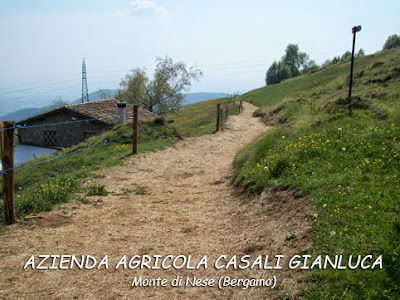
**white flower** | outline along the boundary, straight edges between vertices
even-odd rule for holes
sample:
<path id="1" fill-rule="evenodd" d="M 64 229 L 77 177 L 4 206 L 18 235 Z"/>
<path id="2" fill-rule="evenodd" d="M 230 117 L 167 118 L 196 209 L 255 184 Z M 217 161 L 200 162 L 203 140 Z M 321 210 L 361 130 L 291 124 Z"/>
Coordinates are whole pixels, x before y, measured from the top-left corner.
<path id="1" fill-rule="evenodd" d="M 346 148 L 344 147 L 341 149 L 344 151 L 346 151 Z"/>
<path id="2" fill-rule="evenodd" d="M 318 216 L 317 212 L 316 214 L 315 212 L 313 215 L 314 218 L 317 218 Z"/>
<path id="3" fill-rule="evenodd" d="M 283 140 L 285 137 L 286 136 L 282 136 Z"/>
<path id="4" fill-rule="evenodd" d="M 265 168 L 264 166 L 264 169 L 268 169 L 267 165 Z"/>
<path id="5" fill-rule="evenodd" d="M 331 231 L 330 234 L 332 236 L 336 235 L 336 232 L 335 231 Z"/>
<path id="6" fill-rule="evenodd" d="M 369 160 L 367 159 L 364 160 L 366 161 L 364 162 L 369 163 Z"/>
<path id="7" fill-rule="evenodd" d="M 323 207 L 326 207 L 327 206 L 326 202 L 324 205 L 323 203 Z"/>
<path id="8" fill-rule="evenodd" d="M 343 128 L 338 128 L 339 131 L 343 130 L 341 129 Z"/>

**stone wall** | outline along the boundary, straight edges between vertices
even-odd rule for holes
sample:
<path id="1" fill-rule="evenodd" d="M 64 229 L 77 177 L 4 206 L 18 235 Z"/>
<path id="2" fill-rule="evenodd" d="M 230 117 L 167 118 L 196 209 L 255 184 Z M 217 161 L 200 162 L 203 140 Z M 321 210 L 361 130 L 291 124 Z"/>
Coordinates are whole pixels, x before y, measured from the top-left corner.
<path id="1" fill-rule="evenodd" d="M 19 143 L 36 146 L 55 148 L 65 147 L 66 148 L 78 144 L 90 136 L 99 134 L 112 128 L 113 127 L 94 121 L 88 122 L 80 122 L 60 125 L 46 126 L 22 129 L 18 129 Z M 74 121 L 71 114 L 64 112 L 59 112 L 59 113 L 52 115 L 46 117 L 26 124 L 28 126 L 44 124 L 67 122 Z"/>

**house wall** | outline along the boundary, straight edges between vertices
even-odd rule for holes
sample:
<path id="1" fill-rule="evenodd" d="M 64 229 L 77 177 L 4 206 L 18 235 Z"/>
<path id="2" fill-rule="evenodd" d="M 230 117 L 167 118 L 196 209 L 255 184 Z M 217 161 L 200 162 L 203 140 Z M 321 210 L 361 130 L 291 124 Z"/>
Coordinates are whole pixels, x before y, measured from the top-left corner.
<path id="1" fill-rule="evenodd" d="M 36 146 L 47 147 L 70 147 L 81 142 L 90 136 L 99 134 L 111 128 L 102 123 L 88 122 L 90 123 L 82 122 L 68 124 L 48 126 L 30 128 L 22 129 L 18 129 L 19 143 Z M 71 113 L 61 112 L 26 124 L 28 126 L 53 123 L 69 122 L 73 121 Z"/>

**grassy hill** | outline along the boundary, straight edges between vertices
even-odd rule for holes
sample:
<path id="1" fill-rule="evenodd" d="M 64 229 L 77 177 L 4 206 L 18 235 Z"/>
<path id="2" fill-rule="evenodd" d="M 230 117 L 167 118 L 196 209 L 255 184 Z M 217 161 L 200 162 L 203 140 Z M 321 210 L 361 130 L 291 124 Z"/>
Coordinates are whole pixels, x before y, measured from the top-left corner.
<path id="1" fill-rule="evenodd" d="M 399 299 L 400 295 L 400 224 L 399 220 L 400 206 L 400 143 L 400 48 L 356 59 L 352 95 L 359 98 L 353 102 L 353 116 L 349 117 L 347 104 L 350 63 L 340 63 L 314 73 L 290 79 L 279 84 L 263 87 L 241 96 L 241 100 L 248 101 L 260 107 L 257 114 L 261 115 L 267 124 L 276 125 L 273 129 L 259 137 L 239 152 L 236 158 L 232 181 L 249 193 L 256 194 L 267 188 L 295 188 L 298 196 L 306 197 L 313 206 L 314 212 L 310 218 L 314 224 L 310 234 L 314 247 L 308 252 L 315 258 L 319 255 L 342 255 L 345 263 L 351 254 L 355 265 L 357 255 L 373 255 L 372 264 L 381 254 L 383 258 L 383 269 L 363 270 L 359 267 L 355 270 L 315 269 L 309 272 L 303 284 L 303 290 L 298 297 L 308 299 Z M 296 245 L 296 237 L 291 244 Z M 297 236 L 293 232 L 291 238 Z"/>
<path id="2" fill-rule="evenodd" d="M 309 123 L 310 118 L 315 122 L 322 120 L 331 119 L 341 115 L 342 109 L 346 105 L 348 94 L 350 62 L 333 65 L 312 74 L 290 79 L 278 84 L 254 90 L 242 96 L 242 100 L 251 102 L 261 107 L 261 112 L 268 112 L 266 119 L 267 123 L 295 123 L 297 127 Z M 399 92 L 400 63 L 400 53 L 398 49 L 372 55 L 356 58 L 355 63 L 352 96 L 359 97 L 362 101 L 356 101 L 355 106 L 364 108 L 390 110 Z M 313 113 L 311 107 L 312 101 L 315 105 Z"/>

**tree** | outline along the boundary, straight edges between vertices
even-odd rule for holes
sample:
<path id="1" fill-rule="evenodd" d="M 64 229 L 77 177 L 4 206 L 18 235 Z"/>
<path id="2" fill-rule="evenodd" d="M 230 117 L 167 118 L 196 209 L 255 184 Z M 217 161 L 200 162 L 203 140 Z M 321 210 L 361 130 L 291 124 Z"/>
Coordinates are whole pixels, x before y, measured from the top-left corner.
<path id="1" fill-rule="evenodd" d="M 320 67 L 316 62 L 315 60 L 308 59 L 307 61 L 303 63 L 303 69 L 301 73 L 304 74 L 320 69 Z"/>
<path id="2" fill-rule="evenodd" d="M 278 62 L 274 61 L 274 62 L 269 68 L 266 74 L 266 78 L 265 79 L 266 85 L 275 84 L 279 83 L 282 81 L 291 77 L 290 71 L 288 66 L 282 62 Z"/>
<path id="3" fill-rule="evenodd" d="M 388 37 L 388 38 L 385 43 L 383 47 L 383 50 L 387 50 L 398 47 L 400 46 L 400 37 L 396 34 L 393 35 Z"/>
<path id="4" fill-rule="evenodd" d="M 365 52 L 361 47 L 356 55 L 358 57 L 365 56 Z"/>
<path id="5" fill-rule="evenodd" d="M 309 57 L 306 53 L 302 52 L 299 51 L 299 48 L 297 44 L 289 44 L 285 50 L 285 54 L 282 59 L 282 62 L 286 64 L 289 68 L 290 72 L 293 77 L 300 75 L 300 68 L 306 61 Z"/>
<path id="6" fill-rule="evenodd" d="M 336 64 L 341 61 L 341 60 L 340 56 L 336 56 L 338 57 L 334 57 L 331 61 L 332 66 L 334 64 Z"/>
<path id="7" fill-rule="evenodd" d="M 332 60 L 329 59 L 325 60 L 323 64 L 322 63 L 321 67 L 324 68 L 328 66 L 331 65 L 331 61 Z"/>
<path id="8" fill-rule="evenodd" d="M 187 67 L 185 63 L 181 62 L 174 63 L 172 59 L 168 57 L 162 58 L 156 58 L 157 64 L 152 81 L 148 78 L 145 68 L 135 68 L 122 79 L 120 85 L 123 89 L 117 98 L 142 107 L 152 112 L 164 113 L 170 110 L 179 108 L 184 97 L 183 92 L 187 91 L 191 85 L 192 81 L 198 81 L 203 74 L 201 70 L 195 68 L 195 66 Z"/>
<path id="9" fill-rule="evenodd" d="M 350 51 L 346 51 L 342 56 L 340 60 L 343 62 L 344 62 L 351 59 L 352 53 Z"/>
<path id="10" fill-rule="evenodd" d="M 108 99 L 112 97 L 112 93 L 104 90 L 100 88 L 99 87 L 98 94 L 101 100 L 102 99 Z"/>
<path id="11" fill-rule="evenodd" d="M 69 104 L 66 100 L 65 102 L 60 96 L 52 101 L 52 104 L 42 109 L 42 113 L 45 113 L 50 111 L 55 110 Z"/>

